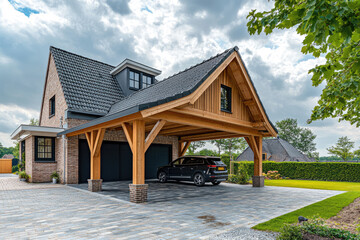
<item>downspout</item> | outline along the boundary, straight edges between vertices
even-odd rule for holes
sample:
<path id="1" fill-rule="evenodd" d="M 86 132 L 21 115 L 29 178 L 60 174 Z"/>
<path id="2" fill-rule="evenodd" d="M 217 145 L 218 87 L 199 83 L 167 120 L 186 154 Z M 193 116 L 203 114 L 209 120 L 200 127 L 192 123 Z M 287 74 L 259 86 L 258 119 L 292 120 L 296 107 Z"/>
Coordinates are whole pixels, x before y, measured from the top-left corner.
<path id="1" fill-rule="evenodd" d="M 63 169 L 64 169 L 63 174 L 63 183 L 66 184 L 66 152 L 65 145 L 66 145 L 65 143 L 66 139 L 67 139 L 65 135 L 62 135 L 63 143 L 63 160 L 64 164 Z"/>

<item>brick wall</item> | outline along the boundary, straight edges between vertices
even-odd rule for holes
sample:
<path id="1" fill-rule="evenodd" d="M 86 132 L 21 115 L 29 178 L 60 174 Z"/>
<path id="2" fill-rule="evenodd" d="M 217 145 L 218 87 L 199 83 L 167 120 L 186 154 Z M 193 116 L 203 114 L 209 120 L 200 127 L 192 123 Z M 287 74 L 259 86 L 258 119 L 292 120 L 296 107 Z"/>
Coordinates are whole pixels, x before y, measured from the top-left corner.
<path id="1" fill-rule="evenodd" d="M 31 136 L 26 139 L 25 140 L 25 172 L 32 177 L 32 170 L 34 155 L 34 137 Z M 32 182 L 32 178 L 30 178 L 30 182 Z"/>
<path id="2" fill-rule="evenodd" d="M 62 116 L 64 120 L 65 109 L 66 111 L 67 105 L 65 101 L 65 98 L 63 93 L 61 84 L 59 80 L 58 75 L 53 57 L 51 55 L 50 58 L 48 69 L 47 79 L 45 85 L 45 91 L 43 96 L 43 100 L 41 112 L 41 116 L 39 124 L 41 126 L 60 127 L 60 119 Z M 55 95 L 55 115 L 49 118 L 50 109 L 50 105 L 49 100 Z"/>

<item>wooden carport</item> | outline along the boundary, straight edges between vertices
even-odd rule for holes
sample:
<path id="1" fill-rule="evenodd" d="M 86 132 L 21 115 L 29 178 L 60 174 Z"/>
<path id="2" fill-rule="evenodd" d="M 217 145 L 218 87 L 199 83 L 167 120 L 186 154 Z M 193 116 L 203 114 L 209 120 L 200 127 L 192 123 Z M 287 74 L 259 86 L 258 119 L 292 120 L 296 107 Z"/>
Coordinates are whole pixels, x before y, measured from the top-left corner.
<path id="1" fill-rule="evenodd" d="M 260 187 L 264 184 L 262 173 L 262 141 L 263 137 L 277 136 L 277 132 L 269 120 L 262 105 L 236 47 L 231 52 L 227 53 L 220 63 L 216 65 L 192 92 L 185 96 L 119 117 L 93 123 L 84 124 L 79 127 L 64 132 L 68 137 L 85 134 L 89 146 L 91 158 L 89 186 L 89 191 L 101 191 L 100 163 L 101 159 L 100 150 L 106 130 L 110 129 L 123 130 L 133 154 L 133 180 L 130 186 L 130 199 L 134 202 L 145 202 L 147 197 L 147 186 L 145 182 L 145 153 L 157 135 L 174 136 L 178 137 L 179 144 L 178 151 L 179 156 L 184 155 L 191 142 L 195 141 L 239 137 L 244 137 L 254 153 L 254 171 L 253 186 Z M 225 112 L 220 110 L 221 88 L 224 85 L 231 87 L 231 103 L 232 107 L 231 112 Z M 145 90 L 151 92 L 151 87 Z"/>

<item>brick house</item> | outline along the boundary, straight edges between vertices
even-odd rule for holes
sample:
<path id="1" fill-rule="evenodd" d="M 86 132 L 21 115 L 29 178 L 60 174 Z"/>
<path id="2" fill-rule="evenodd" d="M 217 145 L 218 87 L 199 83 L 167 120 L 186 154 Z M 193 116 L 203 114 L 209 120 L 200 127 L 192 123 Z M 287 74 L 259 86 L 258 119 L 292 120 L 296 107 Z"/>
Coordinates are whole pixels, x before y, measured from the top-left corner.
<path id="1" fill-rule="evenodd" d="M 25 156 L 26 171 L 31 177 L 31 182 L 49 182 L 51 173 L 55 171 L 59 173 L 61 183 L 73 184 L 87 182 L 91 191 L 101 190 L 101 181 L 133 180 L 129 192 L 141 198 L 138 202 L 146 199 L 147 186 L 144 179 L 156 178 L 156 168 L 167 164 L 174 159 L 185 154 L 187 148 L 192 141 L 234 137 L 244 137 L 255 153 L 254 185 L 263 186 L 261 174 L 261 161 L 262 137 L 277 136 L 276 130 L 268 118 L 236 46 L 160 82 L 155 79 L 162 71 L 128 59 L 116 66 L 113 66 L 50 46 L 48 63 L 40 113 L 39 126 L 20 125 L 10 137 L 20 142 L 20 157 Z"/>

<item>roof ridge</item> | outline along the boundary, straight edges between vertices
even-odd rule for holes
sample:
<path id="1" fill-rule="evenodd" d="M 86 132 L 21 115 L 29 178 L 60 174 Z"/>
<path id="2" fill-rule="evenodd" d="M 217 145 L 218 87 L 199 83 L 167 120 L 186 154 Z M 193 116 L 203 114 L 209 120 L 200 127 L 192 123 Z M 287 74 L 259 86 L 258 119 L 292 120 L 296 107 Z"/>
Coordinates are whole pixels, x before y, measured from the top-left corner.
<path id="1" fill-rule="evenodd" d="M 50 52 L 53 49 L 59 50 L 63 52 L 65 52 L 69 54 L 70 54 L 86 59 L 96 62 L 106 65 L 110 66 L 111 67 L 115 68 L 116 67 L 107 63 L 102 62 L 98 60 L 97 60 L 87 57 L 71 52 L 68 51 L 63 49 L 52 46 L 50 46 Z"/>
<path id="2" fill-rule="evenodd" d="M 140 89 L 134 92 L 120 100 L 114 103 L 113 105 L 129 98 L 136 94 L 152 87 L 156 85 L 157 87 L 157 85 L 166 81 L 173 77 L 190 70 L 199 65 L 209 61 L 213 59 L 218 56 L 223 54 L 226 53 L 232 49 L 238 50 L 237 49 L 239 48 L 236 46 L 231 48 L 230 48 L 216 55 L 204 60 L 203 61 L 184 70 L 170 76 L 162 80 L 150 85 L 149 87 Z"/>
<path id="3" fill-rule="evenodd" d="M 190 70 L 199 65 L 209 61 L 231 50 L 232 49 L 234 49 L 238 47 L 237 46 L 227 49 L 224 51 L 220 53 L 219 53 L 216 55 L 204 60 L 203 61 L 196 64 L 187 68 L 182 71 L 179 71 L 179 72 L 167 77 L 168 78 L 163 79 L 162 81 L 166 80 L 173 77 Z"/>

